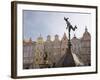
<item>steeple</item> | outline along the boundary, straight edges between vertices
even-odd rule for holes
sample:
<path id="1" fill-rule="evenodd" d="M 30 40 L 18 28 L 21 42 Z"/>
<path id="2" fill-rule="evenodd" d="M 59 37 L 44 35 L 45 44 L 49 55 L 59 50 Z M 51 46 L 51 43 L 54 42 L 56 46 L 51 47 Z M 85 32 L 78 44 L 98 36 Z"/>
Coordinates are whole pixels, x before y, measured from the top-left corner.
<path id="1" fill-rule="evenodd" d="M 64 31 L 64 36 L 62 37 L 66 37 L 67 39 L 66 34 Z"/>
<path id="2" fill-rule="evenodd" d="M 67 37 L 65 31 L 62 39 L 63 40 L 67 40 Z"/>
<path id="3" fill-rule="evenodd" d="M 87 26 L 85 26 L 85 32 L 88 32 Z"/>
<path id="4" fill-rule="evenodd" d="M 41 38 L 41 33 L 40 36 Z"/>
<path id="5" fill-rule="evenodd" d="M 40 33 L 40 35 L 37 39 L 37 43 L 43 44 L 41 43 L 45 42 L 43 41 L 43 37 L 41 35 Z"/>
<path id="6" fill-rule="evenodd" d="M 85 26 L 85 32 L 83 34 L 82 40 L 90 40 L 91 38 L 91 36 L 89 32 L 88 31 L 87 26 Z"/>
<path id="7" fill-rule="evenodd" d="M 56 34 L 55 36 L 55 40 L 59 40 L 59 36 Z"/>
<path id="8" fill-rule="evenodd" d="M 32 42 L 32 40 L 30 36 L 29 42 Z"/>
<path id="9" fill-rule="evenodd" d="M 40 36 L 37 38 L 42 40 L 43 39 L 40 33 Z"/>
<path id="10" fill-rule="evenodd" d="M 49 34 L 47 37 L 48 42 L 49 41 L 51 40 L 51 36 Z"/>
<path id="11" fill-rule="evenodd" d="M 74 38 L 76 38 L 76 35 L 74 33 Z"/>
<path id="12" fill-rule="evenodd" d="M 64 36 L 66 36 L 66 33 L 64 31 Z"/>

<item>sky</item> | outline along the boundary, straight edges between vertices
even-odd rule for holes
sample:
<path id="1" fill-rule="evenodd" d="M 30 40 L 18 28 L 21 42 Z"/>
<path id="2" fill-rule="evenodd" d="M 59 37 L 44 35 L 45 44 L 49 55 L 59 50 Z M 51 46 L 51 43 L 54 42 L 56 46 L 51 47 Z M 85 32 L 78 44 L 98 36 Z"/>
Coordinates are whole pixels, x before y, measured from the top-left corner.
<path id="1" fill-rule="evenodd" d="M 64 19 L 64 17 L 69 18 L 69 22 L 71 23 L 74 28 L 75 24 L 77 27 L 78 28 L 74 31 L 71 31 L 71 39 L 74 35 L 75 34 L 77 38 L 81 38 L 82 37 L 84 32 L 85 32 L 85 28 L 87 25 L 88 31 L 88 33 L 89 31 L 91 35 L 91 14 L 89 13 L 80 13 L 72 12 L 74 13 L 70 12 L 58 12 L 52 11 L 54 12 L 50 11 L 41 11 L 27 10 L 23 10 L 23 38 L 24 40 L 28 40 L 30 38 L 34 41 L 36 41 L 39 36 L 41 35 L 44 39 L 45 40 L 47 39 L 47 35 L 50 35 L 52 40 L 54 40 L 54 37 L 56 34 L 59 35 L 59 39 L 61 39 L 63 36 L 65 32 L 68 38 L 68 30 L 66 30 L 67 25 Z"/>

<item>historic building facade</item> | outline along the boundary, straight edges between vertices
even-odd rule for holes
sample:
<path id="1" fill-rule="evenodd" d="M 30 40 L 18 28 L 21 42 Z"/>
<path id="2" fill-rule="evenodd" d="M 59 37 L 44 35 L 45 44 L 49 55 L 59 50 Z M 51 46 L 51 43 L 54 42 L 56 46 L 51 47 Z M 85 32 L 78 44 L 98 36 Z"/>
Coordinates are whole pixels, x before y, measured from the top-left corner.
<path id="1" fill-rule="evenodd" d="M 47 41 L 46 39 L 44 46 L 45 48 L 44 52 L 45 50 L 45 55 L 47 55 L 47 63 L 51 65 L 49 66 L 52 67 L 54 62 L 55 62 L 54 59 L 54 54 L 52 54 L 53 52 L 53 42 L 51 40 L 51 36 L 49 34 L 47 37 Z"/>
<path id="2" fill-rule="evenodd" d="M 66 34 L 65 32 L 61 41 L 61 45 L 59 46 L 61 46 L 60 51 L 61 49 L 61 57 L 66 53 L 64 52 L 68 52 L 66 51 L 68 47 L 68 39 L 66 35 Z"/>
<path id="3" fill-rule="evenodd" d="M 55 66 L 56 65 L 60 58 L 60 53 L 61 55 L 60 50 L 60 43 L 59 36 L 57 35 L 55 35 L 55 38 L 53 42 L 53 49 L 54 61 Z"/>
<path id="4" fill-rule="evenodd" d="M 36 41 L 32 41 L 31 39 L 27 42 L 24 41 L 23 48 L 23 52 L 24 56 L 23 58 L 24 62 L 23 65 L 25 69 L 32 68 L 41 68 L 45 67 L 44 65 L 45 63 L 46 67 L 57 67 L 59 63 L 59 62 L 61 59 L 66 53 L 68 49 L 68 39 L 66 35 L 66 34 L 65 32 L 61 40 L 59 40 L 59 36 L 57 35 L 55 35 L 55 37 L 53 41 L 51 40 L 51 36 L 49 35 L 47 36 L 47 40 L 44 41 L 42 36 L 40 35 L 37 39 Z M 78 39 L 74 34 L 74 36 L 71 40 L 71 45 L 72 43 L 71 50 L 76 64 L 76 66 L 87 66 L 91 65 L 91 37 L 90 33 L 89 33 L 87 28 L 85 28 L 85 32 L 83 34 L 82 38 Z M 76 59 L 77 57 L 77 60 L 75 60 Z M 66 58 L 65 60 L 67 60 Z"/>
<path id="5" fill-rule="evenodd" d="M 85 31 L 82 38 L 81 39 L 81 53 L 80 51 L 81 57 L 80 55 L 82 62 L 83 60 L 84 65 L 91 65 L 91 37 L 90 33 L 89 33 L 87 28 L 85 28 Z"/>
<path id="6" fill-rule="evenodd" d="M 23 41 L 23 69 L 28 69 L 33 68 L 33 64 L 32 66 L 33 62 L 33 51 L 34 53 L 33 48 L 34 50 L 33 46 L 34 44 L 32 42 L 31 37 L 29 41 Z"/>
<path id="7" fill-rule="evenodd" d="M 32 55 L 34 55 L 33 59 L 34 57 L 34 63 L 33 61 L 34 67 L 35 68 L 39 68 L 41 64 L 42 65 L 44 62 L 44 58 L 43 60 L 44 56 L 44 42 L 42 37 L 41 36 L 37 38 L 37 40 L 34 52 L 36 52 Z"/>

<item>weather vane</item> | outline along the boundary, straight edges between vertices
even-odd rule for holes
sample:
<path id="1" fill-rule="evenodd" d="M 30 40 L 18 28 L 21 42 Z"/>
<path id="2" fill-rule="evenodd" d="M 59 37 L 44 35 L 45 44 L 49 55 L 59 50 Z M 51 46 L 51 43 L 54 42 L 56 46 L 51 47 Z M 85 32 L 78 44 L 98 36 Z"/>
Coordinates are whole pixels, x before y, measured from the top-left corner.
<path id="1" fill-rule="evenodd" d="M 71 30 L 75 31 L 77 29 L 76 24 L 74 28 L 68 20 L 69 18 L 64 17 L 64 21 L 65 20 L 67 25 L 66 29 L 68 29 L 69 40 L 68 41 L 69 50 L 71 50 L 71 45 L 70 38 L 70 34 Z"/>

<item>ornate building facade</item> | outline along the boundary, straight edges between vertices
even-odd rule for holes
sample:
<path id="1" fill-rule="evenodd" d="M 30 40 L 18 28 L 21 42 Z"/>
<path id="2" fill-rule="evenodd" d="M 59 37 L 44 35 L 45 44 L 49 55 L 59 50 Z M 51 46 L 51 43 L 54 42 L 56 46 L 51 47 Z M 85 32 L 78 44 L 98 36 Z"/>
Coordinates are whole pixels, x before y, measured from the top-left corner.
<path id="1" fill-rule="evenodd" d="M 47 54 L 47 59 L 49 65 L 50 63 L 50 67 L 52 67 L 54 62 L 55 62 L 54 59 L 54 54 L 52 54 L 53 52 L 53 42 L 51 40 L 51 36 L 49 34 L 47 37 L 47 40 L 46 40 L 44 45 L 45 49 L 45 51 L 44 49 L 46 56 Z"/>
<path id="2" fill-rule="evenodd" d="M 34 49 L 35 53 L 32 55 L 34 55 L 33 59 L 34 59 L 33 65 L 34 63 L 34 68 L 39 68 L 41 64 L 42 65 L 44 62 L 44 58 L 43 60 L 44 56 L 44 42 L 42 37 L 41 36 L 37 38 L 36 46 L 35 47 L 35 51 Z"/>
<path id="3" fill-rule="evenodd" d="M 68 47 L 68 39 L 66 35 L 66 34 L 65 32 L 61 41 L 61 49 L 60 47 L 61 53 L 61 57 L 66 53 L 64 52 L 68 52 L 66 51 Z"/>
<path id="4" fill-rule="evenodd" d="M 33 68 L 33 64 L 32 66 L 33 62 L 33 51 L 34 53 L 33 48 L 34 50 L 33 46 L 34 44 L 32 42 L 31 37 L 29 41 L 23 41 L 23 69 L 28 69 Z"/>
<path id="5" fill-rule="evenodd" d="M 81 53 L 80 51 L 81 56 L 80 57 L 84 64 L 87 65 L 91 65 L 91 37 L 90 33 L 89 33 L 87 28 L 85 28 L 85 31 L 82 38 L 81 39 Z"/>
<path id="6" fill-rule="evenodd" d="M 57 35 L 55 35 L 55 38 L 52 42 L 51 37 L 50 35 L 47 36 L 47 40 L 45 41 L 44 41 L 42 36 L 39 36 L 37 39 L 37 41 L 32 41 L 31 38 L 28 42 L 24 42 L 23 47 L 23 52 L 24 56 L 23 58 L 24 62 L 23 65 L 25 69 L 32 68 L 36 68 L 51 67 L 59 67 L 57 66 L 60 62 L 59 61 L 61 60 L 62 56 L 64 56 L 66 54 L 68 47 L 68 39 L 66 35 L 66 34 L 65 32 L 61 40 L 59 40 L 59 36 Z M 91 36 L 87 29 L 88 28 L 85 28 L 85 32 L 83 34 L 82 38 L 78 39 L 74 34 L 74 36 L 71 40 L 71 45 L 72 43 L 71 50 L 77 67 L 78 66 L 90 66 L 91 64 Z M 65 60 L 67 60 L 66 58 Z M 48 66 L 45 66 L 46 65 Z"/>
<path id="7" fill-rule="evenodd" d="M 56 65 L 60 58 L 60 53 L 61 55 L 60 50 L 60 43 L 59 36 L 57 35 L 55 35 L 55 38 L 53 42 L 53 49 L 54 61 L 55 66 Z"/>

